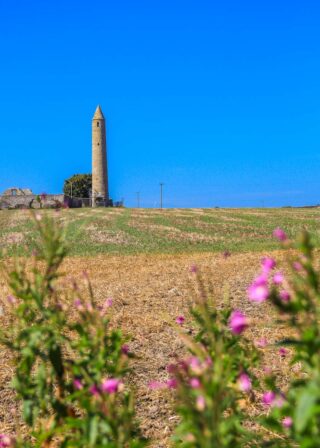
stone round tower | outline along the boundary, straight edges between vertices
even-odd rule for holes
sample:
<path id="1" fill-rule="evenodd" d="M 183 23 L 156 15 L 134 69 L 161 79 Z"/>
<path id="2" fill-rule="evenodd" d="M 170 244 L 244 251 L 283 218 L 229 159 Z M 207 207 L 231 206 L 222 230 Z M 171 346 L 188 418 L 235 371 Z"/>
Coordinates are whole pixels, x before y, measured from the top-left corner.
<path id="1" fill-rule="evenodd" d="M 94 114 L 92 121 L 92 206 L 95 207 L 98 203 L 107 206 L 109 202 L 108 185 L 107 165 L 106 142 L 106 130 L 105 119 L 99 104 Z"/>

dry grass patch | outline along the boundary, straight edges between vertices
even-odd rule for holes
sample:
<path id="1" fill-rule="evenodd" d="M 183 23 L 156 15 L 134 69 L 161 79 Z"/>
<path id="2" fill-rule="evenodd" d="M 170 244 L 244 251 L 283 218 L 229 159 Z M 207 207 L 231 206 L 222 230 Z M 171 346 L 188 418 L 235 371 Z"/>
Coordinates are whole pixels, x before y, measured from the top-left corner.
<path id="1" fill-rule="evenodd" d="M 0 237 L 0 248 L 3 247 L 1 248 L 7 247 L 12 245 L 21 243 L 25 241 L 26 236 L 26 232 L 22 233 L 23 232 L 10 232 L 6 233 Z"/>
<path id="2" fill-rule="evenodd" d="M 131 220 L 130 226 L 145 232 L 148 231 L 161 238 L 166 239 L 173 241 L 180 242 L 186 242 L 196 243 L 201 242 L 210 243 L 223 240 L 222 236 L 207 235 L 195 232 L 190 232 L 184 231 L 176 227 L 172 226 L 158 224 L 138 223 Z"/>
<path id="3" fill-rule="evenodd" d="M 133 243 L 134 239 L 123 231 L 105 230 L 94 228 L 94 231 L 92 228 L 87 231 L 88 236 L 92 242 L 102 244 L 128 245 Z"/>
<path id="4" fill-rule="evenodd" d="M 130 349 L 138 356 L 132 363 L 132 372 L 128 380 L 136 390 L 138 416 L 144 434 L 151 438 L 153 447 L 161 448 L 168 447 L 171 433 L 177 421 L 172 405 L 170 393 L 166 392 L 149 390 L 148 383 L 152 380 L 165 381 L 168 377 L 166 366 L 185 354 L 184 347 L 174 325 L 175 317 L 181 313 L 187 316 L 185 330 L 188 331 L 188 307 L 192 299 L 190 286 L 195 282 L 188 269 L 195 262 L 213 285 L 219 303 L 223 304 L 228 299 L 232 308 L 238 308 L 245 312 L 252 320 L 252 328 L 248 333 L 252 341 L 265 336 L 271 344 L 278 341 L 285 335 L 285 329 L 276 326 L 273 310 L 268 303 L 258 305 L 248 301 L 246 297 L 246 288 L 256 274 L 262 254 L 248 254 L 232 255 L 226 259 L 217 254 L 195 254 L 191 255 L 165 255 L 107 256 L 67 258 L 62 268 L 67 275 L 65 287 L 71 286 L 71 278 L 76 278 L 81 282 L 83 270 L 87 270 L 92 281 L 98 302 L 102 304 L 107 297 L 113 297 L 114 303 L 112 310 L 112 326 L 121 327 L 125 334 L 131 335 Z M 11 361 L 6 351 L 2 351 L 2 368 L 0 372 L 0 432 L 14 432 L 17 409 L 13 394 L 9 386 L 13 371 Z M 285 385 L 290 372 L 287 359 L 279 357 L 277 348 L 271 345 L 263 350 L 264 363 L 281 373 L 281 382 Z M 4 308 L 3 325 L 13 325 L 6 317 L 8 288 L 2 280 L 0 304 Z M 251 414 L 257 415 L 263 412 L 258 395 L 249 405 Z M 283 260 L 285 253 L 276 251 L 271 254 L 279 260 Z"/>

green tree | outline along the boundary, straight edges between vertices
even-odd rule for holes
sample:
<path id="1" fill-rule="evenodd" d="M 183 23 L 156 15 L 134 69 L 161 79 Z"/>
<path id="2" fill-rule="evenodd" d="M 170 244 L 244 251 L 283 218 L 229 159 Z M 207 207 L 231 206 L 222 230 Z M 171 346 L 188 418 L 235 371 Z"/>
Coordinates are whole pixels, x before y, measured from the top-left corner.
<path id="1" fill-rule="evenodd" d="M 64 181 L 64 186 L 63 191 L 65 195 L 72 197 L 85 198 L 89 198 L 92 187 L 92 174 L 75 174 L 69 178 Z"/>

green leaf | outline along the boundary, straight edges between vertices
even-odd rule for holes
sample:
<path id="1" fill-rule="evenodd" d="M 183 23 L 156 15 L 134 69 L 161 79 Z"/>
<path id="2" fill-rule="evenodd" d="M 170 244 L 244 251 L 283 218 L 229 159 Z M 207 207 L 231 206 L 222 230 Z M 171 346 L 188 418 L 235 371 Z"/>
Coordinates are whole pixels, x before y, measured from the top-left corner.
<path id="1" fill-rule="evenodd" d="M 62 354 L 61 350 L 59 346 L 55 346 L 50 349 L 49 353 L 49 357 L 52 364 L 58 377 L 58 378 L 62 378 L 64 374 L 64 368 L 62 358 Z"/>
<path id="2" fill-rule="evenodd" d="M 98 417 L 96 416 L 91 419 L 89 429 L 89 440 L 90 446 L 94 447 L 97 439 L 98 433 Z"/>
<path id="3" fill-rule="evenodd" d="M 29 426 L 31 426 L 33 423 L 33 414 L 32 412 L 33 404 L 31 400 L 25 400 L 23 403 L 23 415 L 24 419 Z"/>
<path id="4" fill-rule="evenodd" d="M 317 393 L 314 389 L 313 385 L 309 385 L 312 386 L 302 392 L 298 398 L 297 405 L 294 416 L 294 421 L 296 430 L 301 433 L 305 428 L 313 412 L 313 408 L 317 399 Z"/>

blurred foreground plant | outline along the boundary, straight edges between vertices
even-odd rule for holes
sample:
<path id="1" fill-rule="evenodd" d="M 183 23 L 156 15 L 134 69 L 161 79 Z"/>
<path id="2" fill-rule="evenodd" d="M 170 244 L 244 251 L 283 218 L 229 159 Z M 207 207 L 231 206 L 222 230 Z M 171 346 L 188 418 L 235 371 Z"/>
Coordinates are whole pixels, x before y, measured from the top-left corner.
<path id="1" fill-rule="evenodd" d="M 132 396 L 122 380 L 127 371 L 128 350 L 119 331 L 110 329 L 107 314 L 111 301 L 107 300 L 104 306 L 99 308 L 95 303 L 93 291 L 88 276 L 83 274 L 89 299 L 83 297 L 76 282 L 70 290 L 62 289 L 59 281 L 61 265 L 67 253 L 63 231 L 54 220 L 36 214 L 36 224 L 42 241 L 32 259 L 32 269 L 28 267 L 30 263 L 17 262 L 16 268 L 9 275 L 9 281 L 12 293 L 8 298 L 13 316 L 13 325 L 1 331 L 1 343 L 10 349 L 14 356 L 15 370 L 13 385 L 18 397 L 22 401 L 23 417 L 30 430 L 29 437 L 23 438 L 19 437 L 14 441 L 4 434 L 0 435 L 0 446 L 31 447 L 108 447 L 112 448 L 133 447 L 141 447 L 146 444 L 139 435 L 134 419 L 134 409 Z"/>
<path id="2" fill-rule="evenodd" d="M 290 242 L 282 229 L 276 229 L 274 235 L 288 251 L 286 257 L 292 272 L 288 278 L 281 271 L 277 271 L 276 260 L 264 257 L 261 264 L 262 271 L 247 289 L 248 299 L 259 304 L 268 300 L 277 308 L 277 324 L 287 329 L 288 338 L 277 341 L 279 357 L 285 357 L 288 353 L 286 346 L 292 347 L 294 354 L 291 360 L 292 370 L 286 391 L 280 389 L 278 379 L 268 367 L 264 377 L 254 378 L 252 370 L 257 364 L 258 358 L 256 353 L 242 334 L 251 323 L 239 309 L 232 311 L 213 300 L 213 295 L 195 266 L 191 269 L 197 278 L 198 292 L 191 311 L 198 329 L 196 337 L 183 336 L 191 356 L 167 367 L 171 377 L 166 385 L 176 388 L 176 405 L 182 421 L 176 431 L 175 441 L 177 446 L 197 448 L 222 447 L 287 447 L 316 448 L 320 447 L 320 278 L 315 251 L 308 233 L 304 231 L 297 243 Z M 261 393 L 266 415 L 254 420 L 250 419 L 246 410 L 250 404 L 250 393 L 254 398 Z M 176 321 L 180 326 L 185 324 L 185 316 L 179 316 Z M 260 347 L 267 345 L 269 341 L 259 340 Z"/>
<path id="3" fill-rule="evenodd" d="M 250 401 L 251 388 L 256 381 L 252 371 L 257 361 L 257 352 L 242 334 L 250 322 L 239 309 L 231 313 L 229 308 L 221 303 L 217 304 L 210 288 L 203 279 L 200 273 L 194 268 L 196 278 L 197 290 L 191 311 L 196 325 L 197 336 L 193 338 L 184 333 L 182 336 L 190 352 L 190 356 L 167 367 L 171 378 L 168 382 L 169 387 L 176 387 L 176 407 L 181 419 L 174 438 L 176 446 L 205 448 L 220 447 L 236 447 L 258 442 L 259 436 L 248 428 L 249 418 L 245 411 L 247 405 Z M 176 319 L 178 324 L 183 325 L 184 320 L 181 316 Z"/>
<path id="4" fill-rule="evenodd" d="M 270 408 L 270 414 L 264 421 L 265 425 L 275 431 L 283 437 L 282 441 L 278 439 L 270 442 L 270 446 L 287 447 L 318 448 L 320 444 L 320 285 L 319 262 L 309 234 L 305 230 L 296 242 L 290 241 L 284 231 L 277 228 L 274 233 L 285 249 L 295 249 L 290 254 L 295 254 L 298 249 L 298 255 L 290 255 L 288 261 L 290 272 L 290 276 L 285 276 L 281 271 L 265 277 L 265 283 L 267 287 L 267 299 L 271 301 L 278 311 L 279 319 L 278 323 L 288 329 L 289 338 L 279 341 L 279 345 L 285 346 L 279 350 L 285 355 L 287 350 L 285 347 L 292 347 L 294 354 L 291 360 L 291 365 L 300 367 L 297 372 L 293 371 L 286 392 L 279 390 L 275 376 L 270 376 L 267 380 L 268 391 L 264 395 Z"/>

